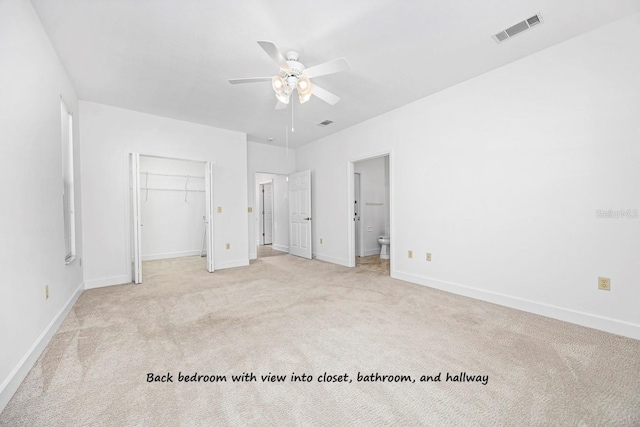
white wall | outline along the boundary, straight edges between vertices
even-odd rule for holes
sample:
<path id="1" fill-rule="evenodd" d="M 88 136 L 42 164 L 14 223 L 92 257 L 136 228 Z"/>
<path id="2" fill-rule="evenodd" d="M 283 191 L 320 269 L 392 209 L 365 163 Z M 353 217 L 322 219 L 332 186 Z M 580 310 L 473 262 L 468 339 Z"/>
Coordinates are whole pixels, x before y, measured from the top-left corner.
<path id="1" fill-rule="evenodd" d="M 0 205 L 0 359 L 0 412 L 3 409 L 56 330 L 83 289 L 81 259 L 83 252 L 79 149 L 77 96 L 30 3 L 26 0 L 2 0 L 0 4 L 0 151 L 0 182 L 2 198 Z M 74 116 L 75 170 L 76 260 L 65 266 L 62 194 L 62 152 L 60 99 L 61 95 Z M 45 285 L 49 286 L 50 299 L 45 299 Z"/>
<path id="2" fill-rule="evenodd" d="M 253 142 L 247 142 L 247 165 L 248 173 L 247 178 L 248 182 L 255 182 L 255 173 L 266 173 L 287 175 L 295 171 L 295 164 L 296 150 L 292 149 L 287 150 L 282 147 Z M 248 214 L 247 222 L 249 229 L 248 245 L 249 249 L 249 259 L 257 259 L 257 254 L 258 224 L 259 212 L 256 194 L 257 190 L 255 185 L 249 185 L 248 206 L 251 210 Z M 288 241 L 288 230 L 286 240 Z"/>
<path id="3" fill-rule="evenodd" d="M 186 256 L 201 255 L 205 230 L 205 182 L 204 178 L 205 163 L 189 161 L 140 156 L 140 186 L 149 190 L 141 190 L 142 246 L 142 260 L 148 260 L 172 258 Z M 186 188 L 193 191 L 181 191 Z"/>
<path id="4" fill-rule="evenodd" d="M 128 153 L 133 152 L 156 156 L 190 160 L 214 162 L 214 207 L 222 207 L 222 213 L 214 213 L 215 265 L 217 269 L 239 266 L 248 264 L 246 209 L 247 189 L 246 136 L 241 133 L 146 114 L 99 104 L 81 101 L 82 120 L 80 129 L 82 137 L 83 207 L 85 211 L 84 238 L 86 259 L 85 280 L 87 288 L 130 282 L 131 276 L 128 164 Z M 225 249 L 226 243 L 230 243 L 230 250 Z"/>
<path id="5" fill-rule="evenodd" d="M 313 234 L 319 257 L 347 265 L 349 251 L 348 162 L 390 151 L 392 276 L 398 278 L 630 336 L 640 339 L 640 262 L 640 219 L 596 219 L 596 209 L 639 209 L 638 186 L 640 179 L 640 79 L 640 15 L 634 15 L 573 39 L 298 149 L 296 167 L 313 170 Z M 598 275 L 612 278 L 611 292 L 597 290 Z M 433 253 L 432 263 L 425 260 L 425 252 Z M 407 250 L 414 250 L 414 259 L 407 258 Z"/>
<path id="6" fill-rule="evenodd" d="M 360 221 L 362 229 L 362 242 L 365 256 L 375 255 L 380 253 L 380 246 L 378 242 L 378 237 L 385 234 L 385 221 L 388 216 L 389 207 L 386 196 L 385 167 L 386 156 L 366 160 L 355 163 L 354 168 L 355 172 L 360 174 L 361 185 L 360 216 Z"/>

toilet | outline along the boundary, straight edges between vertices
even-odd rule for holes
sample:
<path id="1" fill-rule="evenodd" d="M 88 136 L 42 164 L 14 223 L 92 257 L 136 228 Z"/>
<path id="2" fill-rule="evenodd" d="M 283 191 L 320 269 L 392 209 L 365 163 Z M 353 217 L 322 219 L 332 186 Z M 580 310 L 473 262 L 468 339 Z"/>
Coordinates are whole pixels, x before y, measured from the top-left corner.
<path id="1" fill-rule="evenodd" d="M 389 234 L 384 236 L 379 236 L 378 238 L 378 242 L 381 246 L 380 257 L 382 259 L 389 259 L 390 257 L 389 252 L 390 238 Z"/>

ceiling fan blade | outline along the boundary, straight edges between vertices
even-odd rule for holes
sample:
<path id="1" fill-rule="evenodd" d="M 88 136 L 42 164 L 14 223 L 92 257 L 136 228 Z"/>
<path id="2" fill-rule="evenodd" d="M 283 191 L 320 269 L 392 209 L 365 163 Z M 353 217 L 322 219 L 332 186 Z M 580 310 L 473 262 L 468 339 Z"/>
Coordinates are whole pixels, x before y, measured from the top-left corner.
<path id="1" fill-rule="evenodd" d="M 245 78 L 231 79 L 230 78 L 229 83 L 234 84 L 238 84 L 249 83 L 265 81 L 271 81 L 273 77 L 256 77 L 254 78 Z"/>
<path id="2" fill-rule="evenodd" d="M 287 64 L 286 60 L 275 45 L 275 44 L 269 41 L 259 41 L 257 42 L 270 57 L 279 65 L 281 69 L 288 70 L 289 68 L 288 64 Z"/>
<path id="3" fill-rule="evenodd" d="M 279 101 L 278 101 L 275 107 L 276 110 L 283 110 L 287 108 L 287 104 L 283 103 Z"/>
<path id="4" fill-rule="evenodd" d="M 312 83 L 312 94 L 331 105 L 334 105 L 341 100 L 339 97 Z"/>
<path id="5" fill-rule="evenodd" d="M 310 67 L 305 70 L 305 74 L 311 78 L 330 74 L 349 70 L 349 66 L 345 58 L 340 58 L 320 64 Z"/>

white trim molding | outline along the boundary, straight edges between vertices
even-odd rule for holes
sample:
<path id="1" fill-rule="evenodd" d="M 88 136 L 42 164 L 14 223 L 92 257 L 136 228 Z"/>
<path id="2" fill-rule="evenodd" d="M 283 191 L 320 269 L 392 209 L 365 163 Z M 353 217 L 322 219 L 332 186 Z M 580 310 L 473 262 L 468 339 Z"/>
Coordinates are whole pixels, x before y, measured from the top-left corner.
<path id="1" fill-rule="evenodd" d="M 599 330 L 640 340 L 640 325 L 628 322 L 543 303 L 480 289 L 456 283 L 447 282 L 392 270 L 391 277 L 413 283 L 472 298 L 531 313 Z"/>
<path id="2" fill-rule="evenodd" d="M 85 282 L 85 289 L 92 289 L 104 287 L 108 286 L 117 285 L 128 284 L 133 283 L 131 276 L 121 275 L 122 276 L 117 276 L 106 278 L 90 280 Z"/>
<path id="3" fill-rule="evenodd" d="M 36 340 L 13 370 L 11 372 L 0 386 L 0 412 L 2 412 L 12 397 L 26 377 L 46 347 L 85 289 L 85 284 L 81 283 L 77 289 Z"/>

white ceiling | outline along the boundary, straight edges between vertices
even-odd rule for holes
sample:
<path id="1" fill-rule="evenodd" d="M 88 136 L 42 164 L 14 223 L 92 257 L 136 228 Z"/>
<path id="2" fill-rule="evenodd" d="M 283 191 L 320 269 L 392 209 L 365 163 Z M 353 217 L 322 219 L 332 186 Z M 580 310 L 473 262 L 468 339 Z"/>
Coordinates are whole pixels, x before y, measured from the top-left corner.
<path id="1" fill-rule="evenodd" d="M 291 147 L 300 146 L 418 99 L 640 10 L 640 0 L 410 0 L 323 0 L 220 1 L 206 0 L 31 0 L 81 99 L 247 133 L 249 140 L 263 142 L 274 137 L 274 144 L 285 145 L 285 126 L 291 121 L 291 110 L 274 111 L 276 101 L 269 82 L 230 86 L 227 79 L 276 75 L 277 66 L 255 41 L 266 40 L 274 42 L 283 54 L 288 50 L 298 50 L 302 63 L 308 67 L 339 57 L 345 57 L 351 66 L 350 72 L 318 77 L 313 82 L 343 98 L 337 105 L 331 106 L 314 97 L 304 105 L 294 102 L 295 131 L 289 141 Z M 537 13 L 542 15 L 545 23 L 500 44 L 493 41 L 492 35 Z M 327 118 L 335 123 L 327 127 L 316 126 Z"/>

